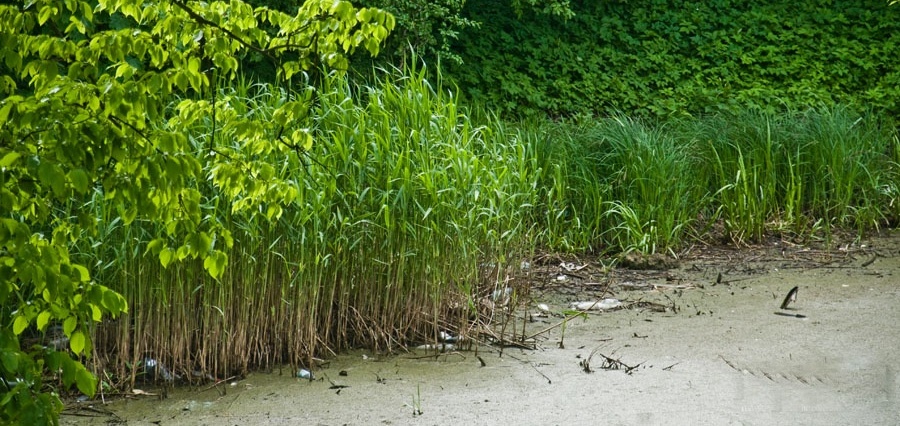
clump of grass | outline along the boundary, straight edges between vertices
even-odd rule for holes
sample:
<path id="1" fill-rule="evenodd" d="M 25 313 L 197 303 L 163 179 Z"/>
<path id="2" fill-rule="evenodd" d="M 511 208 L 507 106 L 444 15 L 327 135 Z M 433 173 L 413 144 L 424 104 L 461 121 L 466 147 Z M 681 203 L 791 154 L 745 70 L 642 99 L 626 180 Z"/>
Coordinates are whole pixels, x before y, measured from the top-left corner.
<path id="1" fill-rule="evenodd" d="M 254 161 L 270 165 L 267 172 L 292 186 L 285 193 L 294 194 L 294 202 L 274 213 L 270 207 L 249 211 L 237 208 L 213 186 L 207 187 L 203 206 L 209 214 L 222 218 L 234 243 L 226 273 L 217 281 L 210 280 L 199 263 L 188 260 L 162 269 L 154 257 L 143 257 L 142 245 L 149 240 L 131 232 L 155 235 L 152 227 L 110 235 L 101 247 L 130 247 L 117 254 L 119 267 L 112 280 L 132 305 L 131 312 L 99 334 L 97 346 L 117 350 L 123 376 L 148 353 L 187 378 L 196 370 L 221 375 L 247 371 L 251 366 L 273 367 L 281 363 L 309 366 L 316 357 L 359 345 L 386 352 L 414 340 L 433 336 L 438 329 L 465 329 L 470 308 L 506 280 L 505 268 L 532 245 L 531 214 L 537 203 L 535 158 L 517 135 L 493 117 L 476 126 L 446 87 L 429 83 L 423 71 L 413 69 L 406 75 L 388 73 L 368 86 L 353 86 L 344 77 L 332 76 L 315 92 L 289 93 L 266 86 L 239 87 L 219 94 L 218 119 L 235 122 L 247 114 L 271 116 L 273 109 L 290 101 L 311 105 L 307 117 L 299 117 L 285 132 L 303 128 L 316 142 L 305 156 L 259 155 Z M 274 130 L 241 128 L 233 123 L 211 131 L 211 122 L 198 121 L 198 153 L 253 149 L 246 135 L 274 138 Z M 263 176 L 244 182 L 248 193 L 254 193 Z M 452 302 L 463 300 L 462 309 L 448 309 Z M 480 265 L 493 264 L 489 274 Z"/>
<path id="2" fill-rule="evenodd" d="M 782 156 L 787 152 L 784 148 L 785 137 L 781 133 L 782 127 L 779 122 L 773 122 L 773 118 L 757 112 L 749 112 L 737 117 L 722 116 L 710 118 L 703 125 L 703 135 L 708 145 L 707 154 L 712 160 L 706 170 L 711 181 L 717 208 L 717 217 L 721 217 L 726 232 L 732 240 L 739 244 L 748 241 L 757 241 L 765 234 L 768 224 L 782 206 L 792 218 L 798 208 L 796 196 L 801 187 L 796 186 L 799 177 L 796 169 L 798 160 Z"/>
<path id="3" fill-rule="evenodd" d="M 586 118 L 558 123 L 534 120 L 518 123 L 516 127 L 517 143 L 527 147 L 526 155 L 534 156 L 537 185 L 534 189 L 536 200 L 532 221 L 537 229 L 538 243 L 549 249 L 567 251 L 598 251 L 605 248 L 602 237 L 607 225 L 603 219 L 610 188 L 601 172 L 603 152 L 594 149 L 589 130 L 593 123 Z"/>
<path id="4" fill-rule="evenodd" d="M 750 111 L 652 123 L 620 117 L 552 122 L 543 121 L 519 123 L 518 130 L 522 140 L 535 147 L 539 168 L 539 207 L 535 221 L 543 245 L 562 250 L 644 251 L 649 252 L 676 249 L 688 235 L 698 239 L 719 223 L 729 239 L 739 245 L 759 241 L 772 232 L 785 233 L 804 239 L 814 236 L 828 238 L 833 227 L 854 227 L 861 233 L 897 221 L 897 134 L 874 114 L 857 114 L 842 108 L 798 112 L 772 113 Z"/>
<path id="5" fill-rule="evenodd" d="M 809 192 L 809 207 L 812 215 L 823 218 L 830 226 L 854 226 L 861 232 L 876 227 L 886 219 L 878 195 L 879 186 L 886 181 L 886 155 L 889 151 L 891 140 L 875 117 L 858 115 L 841 106 L 832 109 L 808 111 L 798 116 L 796 121 L 795 136 L 798 143 L 809 147 L 804 163 L 809 181 L 818 183 Z"/>
<path id="6" fill-rule="evenodd" d="M 601 120 L 593 131 L 596 136 L 595 149 L 604 153 L 600 166 L 604 170 L 605 180 L 611 188 L 611 197 L 605 214 L 611 222 L 607 238 L 616 246 L 626 251 L 634 250 L 651 253 L 677 246 L 685 234 L 686 227 L 690 226 L 700 201 L 700 192 L 693 173 L 696 159 L 692 156 L 693 140 L 678 138 L 676 133 L 669 132 L 665 126 L 646 123 L 622 116 Z"/>
<path id="7" fill-rule="evenodd" d="M 884 209 L 889 225 L 897 226 L 900 219 L 900 138 L 897 134 L 891 135 L 891 142 L 889 146 L 886 164 L 886 170 L 881 175 L 882 179 L 879 183 L 880 205 Z"/>
<path id="8" fill-rule="evenodd" d="M 891 139 L 883 124 L 871 117 L 857 115 L 843 108 L 780 114 L 766 114 L 755 112 L 711 117 L 700 122 L 698 135 L 706 142 L 707 151 L 704 155 L 710 159 L 704 173 L 709 180 L 718 214 L 731 238 L 738 243 L 760 240 L 767 232 L 788 232 L 801 237 L 819 229 L 828 236 L 833 227 L 856 227 L 860 232 L 877 227 L 889 220 L 888 202 L 883 196 L 889 177 L 889 159 L 884 155 L 890 151 Z"/>

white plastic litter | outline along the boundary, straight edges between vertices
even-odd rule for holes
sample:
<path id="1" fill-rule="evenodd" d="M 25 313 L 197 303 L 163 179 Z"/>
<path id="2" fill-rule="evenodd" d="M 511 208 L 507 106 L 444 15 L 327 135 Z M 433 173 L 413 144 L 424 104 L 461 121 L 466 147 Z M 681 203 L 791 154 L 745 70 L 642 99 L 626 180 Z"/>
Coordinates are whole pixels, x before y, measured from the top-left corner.
<path id="1" fill-rule="evenodd" d="M 574 302 L 570 304 L 571 308 L 584 311 L 589 310 L 608 310 L 617 308 L 623 305 L 618 299 L 612 298 L 608 298 L 598 301 L 590 301 Z"/>
<path id="2" fill-rule="evenodd" d="M 512 289 L 509 287 L 505 287 L 503 290 L 499 289 L 495 290 L 492 294 L 492 301 L 504 300 L 508 299 L 512 293 Z"/>
<path id="3" fill-rule="evenodd" d="M 463 340 L 463 336 L 453 336 L 453 335 L 449 333 L 444 331 L 440 331 L 439 334 L 439 341 L 446 343 L 456 343 Z"/>
<path id="4" fill-rule="evenodd" d="M 151 378 L 168 382 L 172 382 L 175 380 L 176 376 L 169 371 L 163 364 L 152 358 L 148 357 L 144 359 L 144 370 Z"/>
<path id="5" fill-rule="evenodd" d="M 444 352 L 455 351 L 455 345 L 446 343 L 442 343 L 440 344 L 424 344 L 417 347 L 416 349 L 422 350 Z"/>

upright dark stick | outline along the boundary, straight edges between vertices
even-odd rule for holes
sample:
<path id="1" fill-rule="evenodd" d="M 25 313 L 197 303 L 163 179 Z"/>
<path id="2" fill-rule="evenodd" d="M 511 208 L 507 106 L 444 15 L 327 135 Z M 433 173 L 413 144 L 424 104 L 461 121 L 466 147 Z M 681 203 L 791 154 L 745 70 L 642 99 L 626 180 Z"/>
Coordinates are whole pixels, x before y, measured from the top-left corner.
<path id="1" fill-rule="evenodd" d="M 798 287 L 796 286 L 790 290 L 780 306 L 780 309 L 787 309 L 789 304 L 796 301 L 798 291 Z"/>

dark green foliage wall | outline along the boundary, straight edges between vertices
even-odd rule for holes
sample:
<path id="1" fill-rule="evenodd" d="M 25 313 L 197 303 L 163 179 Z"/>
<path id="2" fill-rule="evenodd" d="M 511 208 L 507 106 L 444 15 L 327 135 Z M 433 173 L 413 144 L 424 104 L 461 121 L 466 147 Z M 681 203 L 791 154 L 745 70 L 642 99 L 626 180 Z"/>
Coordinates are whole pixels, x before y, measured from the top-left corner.
<path id="1" fill-rule="evenodd" d="M 518 18 L 502 0 L 469 0 L 463 15 L 482 24 L 463 33 L 454 48 L 465 62 L 461 65 L 447 64 L 446 72 L 470 100 L 481 101 L 499 110 L 520 115 L 624 112 L 628 114 L 664 116 L 702 113 L 722 109 L 757 108 L 764 111 L 842 104 L 900 114 L 900 5 L 890 7 L 886 0 L 776 1 L 586 0 L 571 3 L 575 15 L 568 19 L 544 14 L 526 13 Z"/>
<path id="2" fill-rule="evenodd" d="M 388 40 L 382 51 L 382 56 L 374 62 L 382 64 L 386 61 L 398 66 L 413 56 L 430 61 L 440 59 L 459 62 L 458 56 L 450 50 L 451 42 L 461 34 L 478 24 L 464 18 L 460 14 L 467 0 L 354 0 L 354 4 L 366 7 L 377 7 L 393 14 L 397 22 L 397 29 Z"/>

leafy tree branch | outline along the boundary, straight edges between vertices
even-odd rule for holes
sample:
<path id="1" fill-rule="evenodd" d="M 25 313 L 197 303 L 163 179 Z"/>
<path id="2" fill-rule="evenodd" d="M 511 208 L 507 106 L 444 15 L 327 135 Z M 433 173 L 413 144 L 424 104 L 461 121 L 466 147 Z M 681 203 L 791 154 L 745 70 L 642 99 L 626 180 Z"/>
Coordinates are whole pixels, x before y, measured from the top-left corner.
<path id="1" fill-rule="evenodd" d="M 80 392 L 93 396 L 99 381 L 83 364 L 92 354 L 91 330 L 94 323 L 128 312 L 125 298 L 97 281 L 90 265 L 73 260 L 68 249 L 79 241 L 96 235 L 95 221 L 72 208 L 90 200 L 117 214 L 125 225 L 139 219 L 155 223 L 158 234 L 145 249 L 165 266 L 183 259 L 200 259 L 210 276 L 219 278 L 227 265 L 226 251 L 233 242 L 218 218 L 204 213 L 203 200 L 223 198 L 232 203 L 234 212 L 252 212 L 257 205 L 270 205 L 265 217 L 276 220 L 282 205 L 292 203 L 297 192 L 289 181 L 281 181 L 269 165 L 256 159 L 262 154 L 288 154 L 310 149 L 313 141 L 308 132 L 292 128 L 291 120 L 304 114 L 305 102 L 287 102 L 274 121 L 226 114 L 220 131 L 231 136 L 226 141 L 209 137 L 210 145 L 201 145 L 205 120 L 220 113 L 216 103 L 197 98 L 211 88 L 210 66 L 227 82 L 238 74 L 240 59 L 249 53 L 263 54 L 279 64 L 283 79 L 320 64 L 341 70 L 348 55 L 361 46 L 373 55 L 393 28 L 393 17 L 378 9 L 357 8 L 345 1 L 307 0 L 294 16 L 250 6 L 240 1 L 191 2 L 182 0 L 141 1 L 137 0 L 38 0 L 0 6 L 0 92 L 6 95 L 0 102 L 0 312 L 0 423 L 56 424 L 62 407 L 57 392 L 48 391 L 46 377 L 57 376 L 65 388 L 76 386 Z M 29 343 L 55 325 L 60 325 L 69 343 L 67 350 Z M 263 24 L 274 27 L 274 35 L 262 30 Z M 293 129 L 283 139 L 280 128 Z M 282 148 L 286 137 L 292 149 Z"/>

